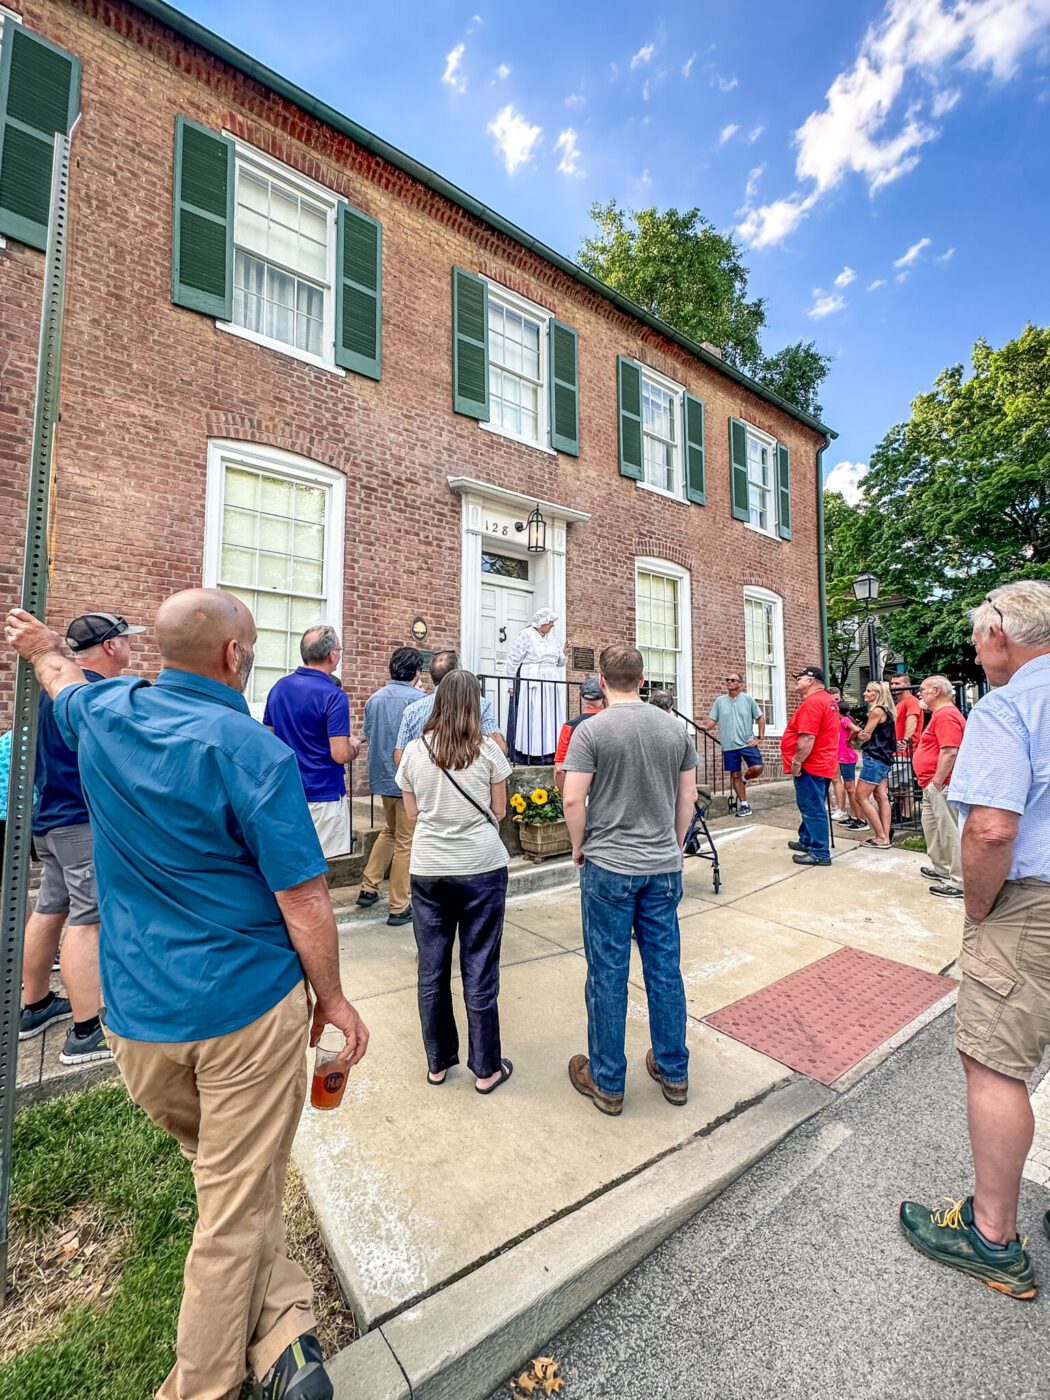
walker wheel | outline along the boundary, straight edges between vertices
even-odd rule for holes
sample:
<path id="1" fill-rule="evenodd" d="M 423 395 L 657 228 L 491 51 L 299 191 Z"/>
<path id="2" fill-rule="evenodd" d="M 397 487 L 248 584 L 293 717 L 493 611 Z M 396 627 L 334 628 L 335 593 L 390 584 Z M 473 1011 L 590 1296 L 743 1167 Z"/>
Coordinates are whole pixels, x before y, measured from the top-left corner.
<path id="1" fill-rule="evenodd" d="M 717 866 L 713 869 L 713 887 L 716 894 L 719 892 L 721 883 L 719 870 Z"/>

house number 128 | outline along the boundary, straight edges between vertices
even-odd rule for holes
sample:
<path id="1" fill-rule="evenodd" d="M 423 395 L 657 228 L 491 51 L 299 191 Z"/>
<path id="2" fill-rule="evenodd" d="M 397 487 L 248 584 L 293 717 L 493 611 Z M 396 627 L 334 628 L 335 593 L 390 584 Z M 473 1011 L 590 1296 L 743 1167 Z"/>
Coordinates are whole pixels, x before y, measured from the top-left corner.
<path id="1" fill-rule="evenodd" d="M 509 527 L 506 523 L 501 526 L 498 521 L 486 521 L 484 525 L 485 532 L 506 537 L 509 533 Z"/>

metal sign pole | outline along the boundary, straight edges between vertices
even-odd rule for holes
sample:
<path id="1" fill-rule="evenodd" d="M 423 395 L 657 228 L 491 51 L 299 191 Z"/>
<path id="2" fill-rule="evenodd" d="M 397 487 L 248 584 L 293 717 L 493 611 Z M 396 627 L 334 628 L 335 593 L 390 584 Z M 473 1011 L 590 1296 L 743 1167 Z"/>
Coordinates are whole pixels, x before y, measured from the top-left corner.
<path id="1" fill-rule="evenodd" d="M 19 658 L 16 667 L 10 779 L 0 905 L 0 1304 L 7 1296 L 8 1223 L 16 1083 L 24 928 L 29 876 L 32 808 L 37 735 L 38 687 L 33 668 Z M 57 424 L 66 258 L 70 159 L 70 139 L 56 133 L 52 177 L 49 226 L 39 348 L 21 606 L 42 620 L 46 604 L 48 515 L 53 444 Z"/>

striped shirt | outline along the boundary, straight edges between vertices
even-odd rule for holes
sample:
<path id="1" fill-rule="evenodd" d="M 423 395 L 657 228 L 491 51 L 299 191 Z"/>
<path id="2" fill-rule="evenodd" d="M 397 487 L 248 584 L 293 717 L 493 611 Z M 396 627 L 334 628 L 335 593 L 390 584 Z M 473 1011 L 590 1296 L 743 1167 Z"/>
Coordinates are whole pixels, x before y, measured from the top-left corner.
<path id="1" fill-rule="evenodd" d="M 1014 843 L 1009 879 L 1035 878 L 1050 883 L 1050 653 L 1036 657 L 1021 667 L 1004 686 L 981 698 L 970 714 L 952 775 L 949 799 L 964 823 L 971 807 L 986 806 L 1020 814 L 1019 832 Z"/>

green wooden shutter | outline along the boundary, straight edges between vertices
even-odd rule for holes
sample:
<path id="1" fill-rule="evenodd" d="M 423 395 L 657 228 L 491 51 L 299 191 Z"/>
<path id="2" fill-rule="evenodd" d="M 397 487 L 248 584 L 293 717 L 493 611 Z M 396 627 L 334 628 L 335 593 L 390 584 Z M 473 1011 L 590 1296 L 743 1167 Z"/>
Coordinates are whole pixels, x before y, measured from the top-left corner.
<path id="1" fill-rule="evenodd" d="M 172 302 L 228 322 L 232 315 L 235 170 L 233 141 L 177 115 L 175 133 L 172 286 Z"/>
<path id="2" fill-rule="evenodd" d="M 704 448 L 704 407 L 701 400 L 687 393 L 684 399 L 686 470 L 686 496 L 689 501 L 702 505 L 706 503 L 706 474 Z"/>
<path id="3" fill-rule="evenodd" d="M 746 522 L 750 519 L 746 431 L 745 424 L 739 420 L 729 419 L 732 518 Z"/>
<path id="4" fill-rule="evenodd" d="M 381 369 L 381 286 L 382 230 L 377 221 L 340 201 L 338 212 L 335 360 L 338 365 L 378 380 Z"/>
<path id="5" fill-rule="evenodd" d="M 46 250 L 55 133 L 68 135 L 79 113 L 80 60 L 9 18 L 0 21 L 3 47 L 0 51 L 0 233 L 40 250 Z"/>
<path id="6" fill-rule="evenodd" d="M 453 405 L 456 412 L 484 421 L 490 418 L 487 335 L 488 331 L 488 299 L 487 284 L 482 278 L 457 267 L 453 267 Z"/>
<path id="7" fill-rule="evenodd" d="M 637 480 L 644 478 L 641 402 L 641 367 L 636 363 L 622 356 L 618 360 L 619 440 L 619 470 L 622 475 Z"/>
<path id="8" fill-rule="evenodd" d="M 555 449 L 575 456 L 579 456 L 579 430 L 578 335 L 574 329 L 552 318 L 549 329 L 550 423 L 550 442 Z"/>
<path id="9" fill-rule="evenodd" d="M 792 539 L 790 487 L 790 451 L 788 447 L 778 443 L 776 449 L 777 524 L 779 537 L 788 540 Z"/>

